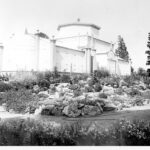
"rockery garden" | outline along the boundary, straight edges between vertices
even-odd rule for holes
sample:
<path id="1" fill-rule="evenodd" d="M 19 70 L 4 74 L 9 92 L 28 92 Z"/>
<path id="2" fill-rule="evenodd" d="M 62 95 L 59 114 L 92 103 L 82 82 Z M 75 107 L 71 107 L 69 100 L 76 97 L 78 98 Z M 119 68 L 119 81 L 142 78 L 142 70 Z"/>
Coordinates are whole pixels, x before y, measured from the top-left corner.
<path id="1" fill-rule="evenodd" d="M 109 126 L 95 126 L 93 123 L 92 118 L 101 118 L 104 114 L 124 112 L 124 110 L 137 107 L 150 106 L 150 81 L 149 77 L 137 73 L 133 73 L 129 76 L 121 76 L 110 75 L 108 71 L 101 68 L 90 75 L 84 74 L 78 74 L 60 73 L 56 70 L 53 72 L 45 71 L 47 72 L 32 72 L 28 73 L 22 72 L 18 72 L 14 75 L 5 74 L 0 76 L 0 106 L 3 111 L 0 114 L 4 112 L 9 115 L 18 114 L 23 116 L 5 118 L 1 118 L 0 123 L 0 145 L 41 145 L 45 146 L 66 145 L 142 145 L 150 145 L 150 124 L 149 120 L 125 119 L 121 117 L 116 121 L 112 123 L 109 123 Z M 85 123 L 85 119 L 91 121 L 91 124 Z M 105 121 L 107 125 L 107 120 L 105 120 Z"/>

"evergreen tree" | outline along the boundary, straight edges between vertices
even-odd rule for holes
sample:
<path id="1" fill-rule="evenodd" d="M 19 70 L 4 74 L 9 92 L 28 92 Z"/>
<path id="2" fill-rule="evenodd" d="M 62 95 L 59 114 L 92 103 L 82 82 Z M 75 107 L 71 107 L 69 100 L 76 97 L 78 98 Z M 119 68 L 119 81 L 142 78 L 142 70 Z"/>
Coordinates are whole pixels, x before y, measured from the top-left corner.
<path id="1" fill-rule="evenodd" d="M 129 59 L 129 54 L 127 50 L 127 48 L 123 39 L 119 34 L 118 39 L 118 47 L 115 51 L 116 54 L 121 58 L 128 61 Z"/>
<path id="2" fill-rule="evenodd" d="M 146 52 L 147 56 L 147 60 L 146 65 L 150 65 L 150 33 L 148 33 L 148 40 L 147 44 L 148 50 Z M 150 75 L 150 69 L 147 69 L 148 75 L 149 77 Z"/>

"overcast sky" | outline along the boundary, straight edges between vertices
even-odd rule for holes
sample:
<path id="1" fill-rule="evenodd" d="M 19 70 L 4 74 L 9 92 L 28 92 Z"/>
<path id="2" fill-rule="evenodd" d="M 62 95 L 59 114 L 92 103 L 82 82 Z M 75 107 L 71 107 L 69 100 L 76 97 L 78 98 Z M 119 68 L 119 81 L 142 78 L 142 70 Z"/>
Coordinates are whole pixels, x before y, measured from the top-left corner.
<path id="1" fill-rule="evenodd" d="M 79 17 L 81 20 L 81 22 L 88 23 L 92 23 L 97 25 L 101 27 L 100 36 L 102 39 L 106 39 L 110 41 L 116 42 L 118 34 L 124 38 L 128 51 L 133 62 L 133 66 L 136 68 L 141 67 L 146 67 L 146 57 L 145 53 L 148 36 L 148 32 L 150 32 L 150 0 L 0 0 L 0 42 L 2 42 L 9 36 L 13 33 L 22 32 L 27 28 L 29 32 L 34 32 L 38 29 L 43 32 L 44 32 L 50 36 L 55 35 L 57 30 L 57 25 L 66 23 L 75 22 Z"/>

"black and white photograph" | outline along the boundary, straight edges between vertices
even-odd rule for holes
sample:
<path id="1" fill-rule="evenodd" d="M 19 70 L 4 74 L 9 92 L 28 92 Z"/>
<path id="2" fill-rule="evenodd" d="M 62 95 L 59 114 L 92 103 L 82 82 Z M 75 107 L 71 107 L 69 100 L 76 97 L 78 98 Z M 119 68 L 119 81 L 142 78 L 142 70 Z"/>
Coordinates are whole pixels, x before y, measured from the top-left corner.
<path id="1" fill-rule="evenodd" d="M 129 146 L 150 146 L 150 19 L 150 0 L 0 0 L 0 146 L 45 146 L 49 147 L 66 146 L 81 146 L 92 146 L 97 147 L 120 146 L 124 147 Z"/>

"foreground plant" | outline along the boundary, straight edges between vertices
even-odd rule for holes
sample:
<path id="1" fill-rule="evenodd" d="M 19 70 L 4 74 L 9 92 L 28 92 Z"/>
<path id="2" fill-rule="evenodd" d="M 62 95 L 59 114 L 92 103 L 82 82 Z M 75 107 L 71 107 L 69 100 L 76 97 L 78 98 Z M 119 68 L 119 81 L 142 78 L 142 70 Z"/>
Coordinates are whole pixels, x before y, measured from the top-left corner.
<path id="1" fill-rule="evenodd" d="M 65 124 L 65 123 L 62 125 L 58 123 L 52 122 L 44 122 L 37 120 L 29 119 L 29 118 L 25 120 L 23 119 L 8 120 L 6 121 L 1 120 L 0 123 L 0 145 L 43 145 L 47 146 L 58 145 L 110 145 L 150 145 L 150 123 L 146 121 L 133 121 L 133 122 L 126 120 L 122 120 L 114 124 L 110 127 L 101 129 L 95 126 L 94 124 L 85 126 L 85 123 L 81 120 L 76 121 L 69 124 Z"/>

